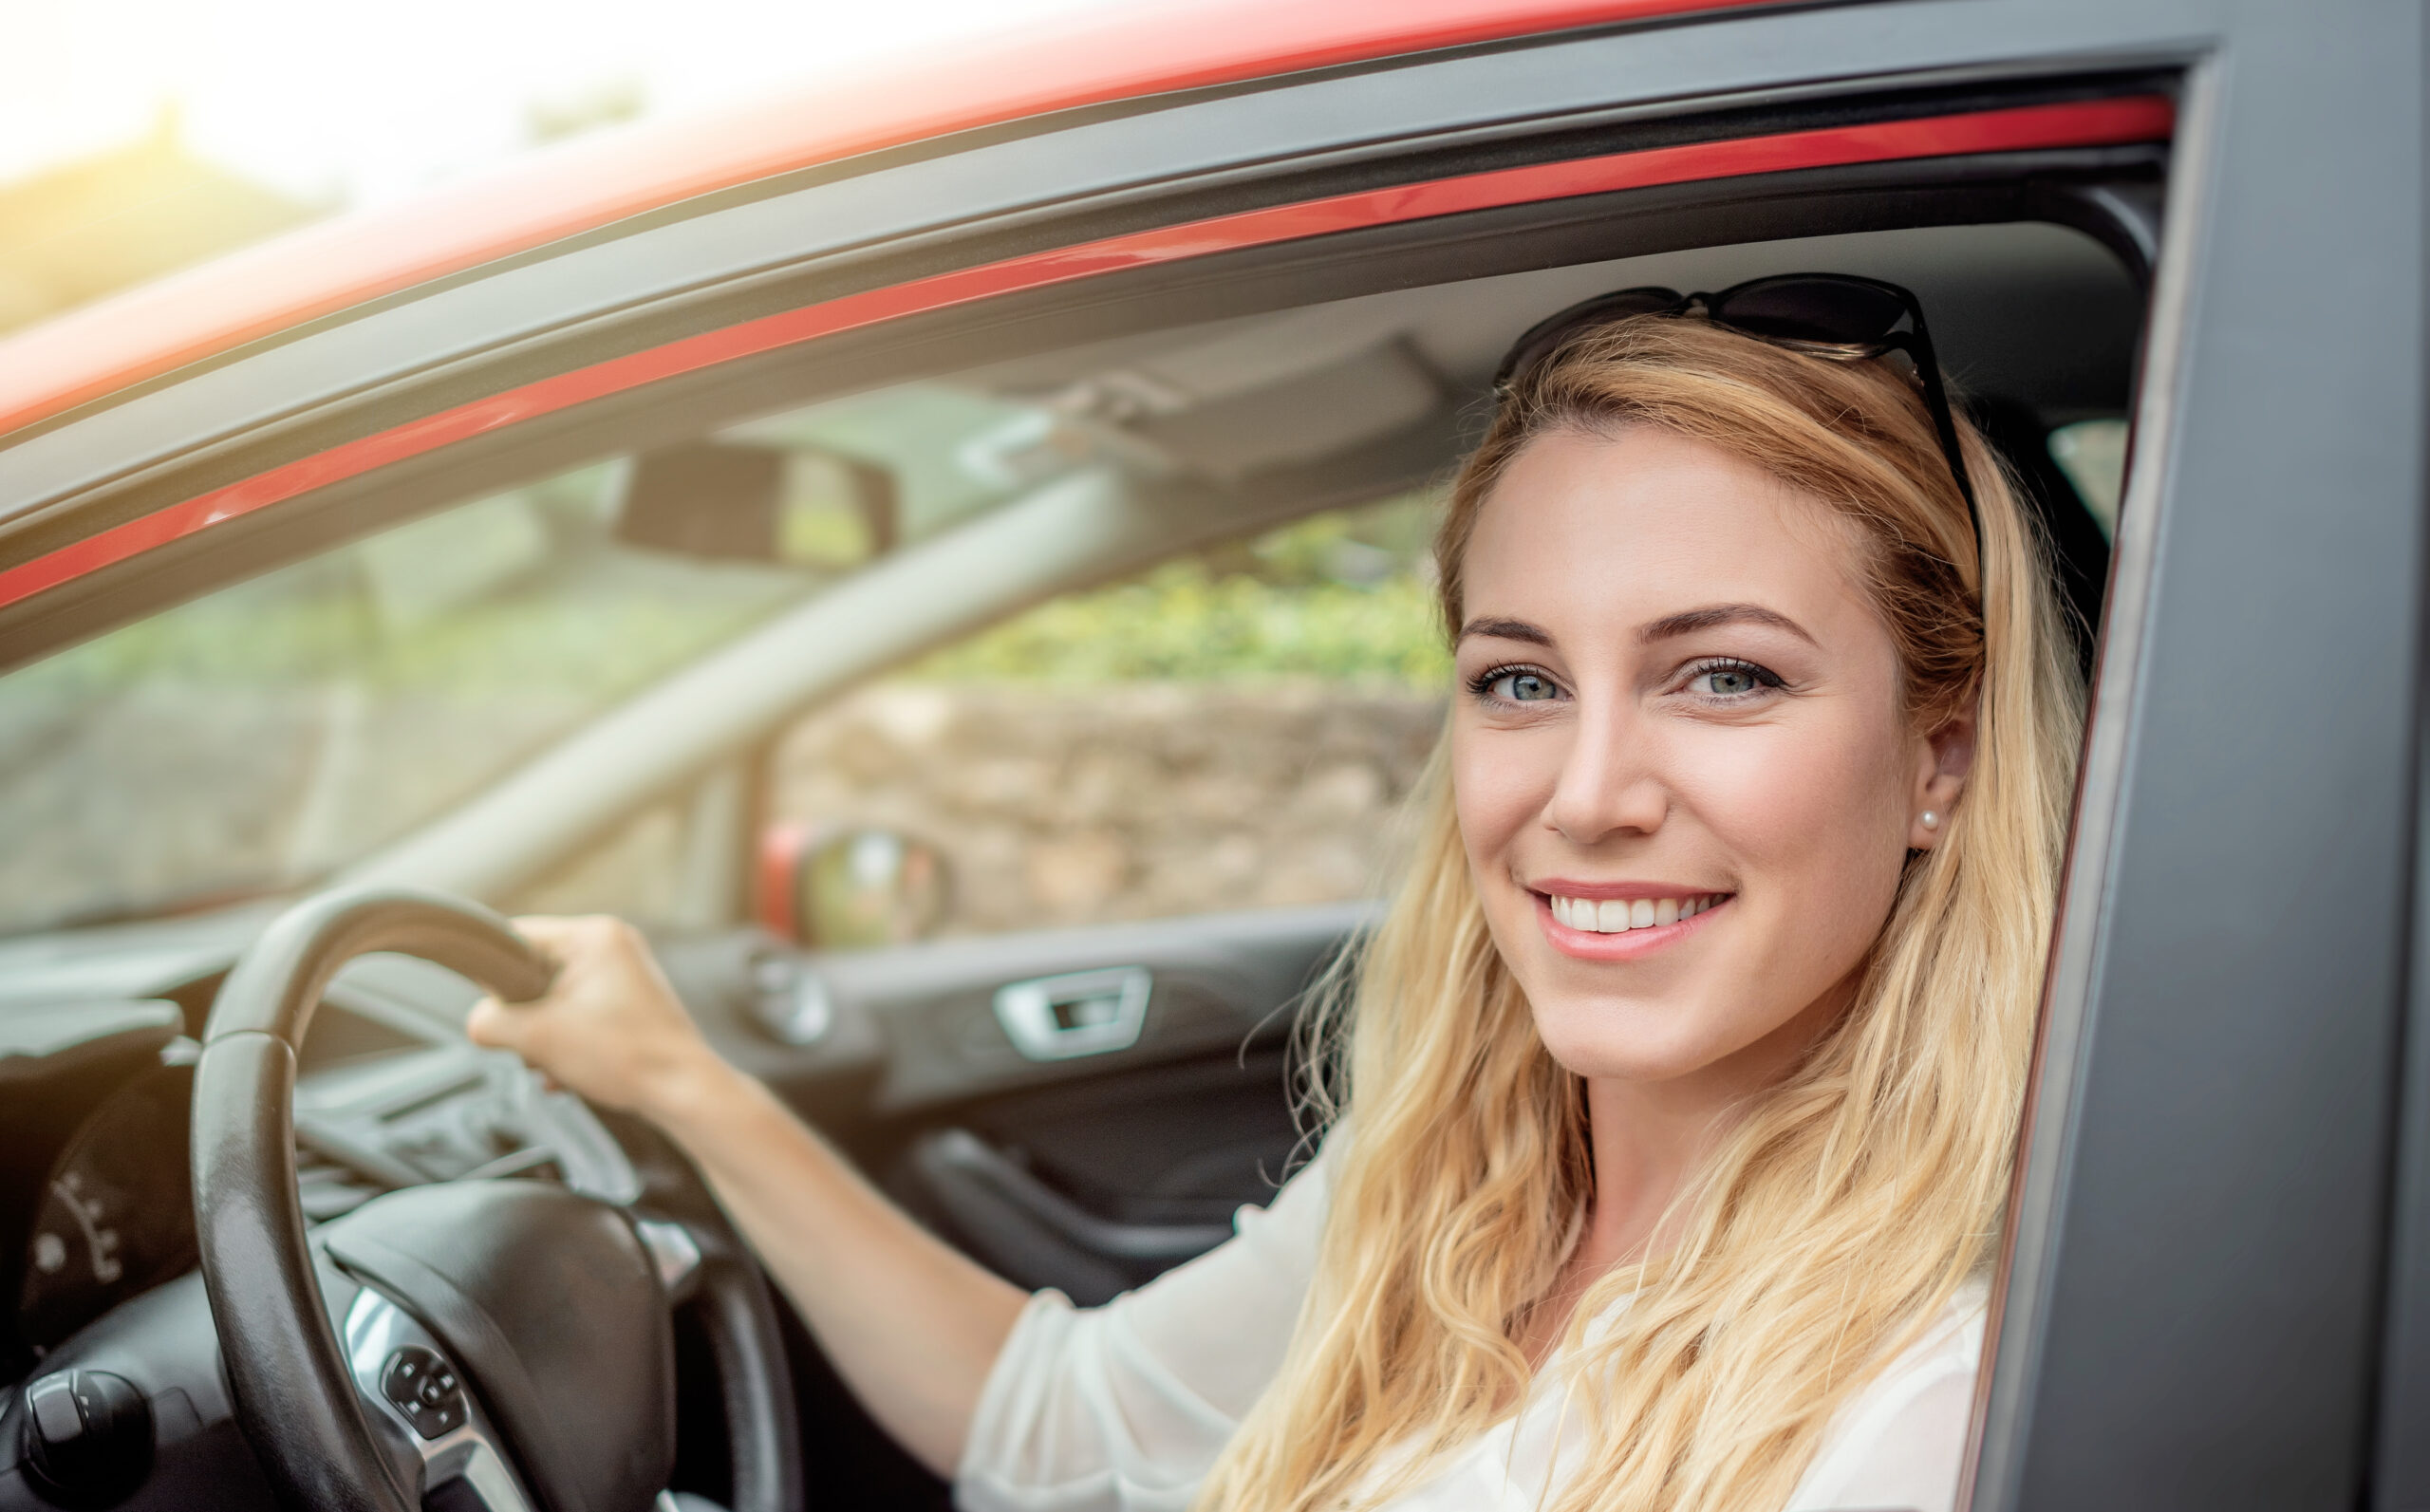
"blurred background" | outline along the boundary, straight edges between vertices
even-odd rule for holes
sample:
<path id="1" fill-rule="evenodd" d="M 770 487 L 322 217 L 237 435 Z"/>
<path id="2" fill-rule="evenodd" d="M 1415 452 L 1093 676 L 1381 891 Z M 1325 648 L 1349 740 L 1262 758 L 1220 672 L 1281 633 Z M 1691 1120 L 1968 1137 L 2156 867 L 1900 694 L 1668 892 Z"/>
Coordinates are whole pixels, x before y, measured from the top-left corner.
<path id="1" fill-rule="evenodd" d="M 320 0 L 0 0 L 0 332 L 319 217 L 394 200 L 569 138 L 774 93 L 810 91 L 890 53 L 958 46 L 977 32 L 1020 29 L 1092 8 L 1091 0 L 904 0 L 875 7 L 830 0 L 689 0 L 681 7 L 626 0 L 421 0 L 410 6 L 335 4 Z"/>
<path id="2" fill-rule="evenodd" d="M 479 501 L 230 590 L 9 675 L 0 696 L 0 933 L 153 914 L 303 884 L 412 829 L 631 692 L 825 580 L 640 559 L 591 541 L 616 481 L 594 468 Z M 1366 897 L 1387 857 L 1390 812 L 1413 782 L 1439 720 L 1446 668 L 1426 551 L 1434 501 L 1423 495 L 1321 517 L 1049 604 L 816 712 L 786 736 L 750 786 L 768 819 L 823 831 L 875 823 L 943 846 L 957 880 L 950 933 Z M 526 156 L 776 93 L 809 99 L 888 55 L 1075 20 L 1103 0 L 892 0 L 892 4 L 455 0 L 386 8 L 303 0 L 0 2 L 0 335 L 318 219 L 389 204 Z M 710 799 L 677 793 L 512 905 L 555 911 L 608 909 L 676 928 L 703 924 L 684 859 Z M 1027 421 L 914 388 L 811 420 L 826 444 L 882 459 L 912 479 L 953 473 L 976 430 Z"/>

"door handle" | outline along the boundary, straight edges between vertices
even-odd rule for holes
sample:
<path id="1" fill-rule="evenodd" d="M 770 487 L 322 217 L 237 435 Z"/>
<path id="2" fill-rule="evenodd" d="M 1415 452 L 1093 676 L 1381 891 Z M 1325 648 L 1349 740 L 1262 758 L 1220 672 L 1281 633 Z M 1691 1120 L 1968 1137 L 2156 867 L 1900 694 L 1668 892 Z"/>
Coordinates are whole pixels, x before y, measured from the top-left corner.
<path id="1" fill-rule="evenodd" d="M 994 994 L 994 1015 L 1018 1052 L 1034 1061 L 1056 1061 L 1128 1049 L 1140 1039 L 1152 981 L 1148 969 L 1131 966 L 1065 974 L 1008 984 Z"/>

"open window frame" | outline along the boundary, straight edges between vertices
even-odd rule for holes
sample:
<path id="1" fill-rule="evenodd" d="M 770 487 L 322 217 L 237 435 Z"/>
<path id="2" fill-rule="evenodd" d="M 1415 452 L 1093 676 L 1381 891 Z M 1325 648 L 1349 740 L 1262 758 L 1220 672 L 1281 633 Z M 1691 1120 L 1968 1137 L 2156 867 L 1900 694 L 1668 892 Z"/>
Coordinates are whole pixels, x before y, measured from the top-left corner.
<path id="1" fill-rule="evenodd" d="M 1979 1423 L 1974 1508 L 2430 1506 L 2430 996 L 2410 985 L 2416 917 L 2423 624 L 2421 42 L 2419 18 L 2162 0 L 1996 8 L 1922 0 L 1890 9 L 1784 8 L 1447 53 L 1057 117 L 946 152 L 907 151 L 735 194 L 401 296 L 47 422 L 0 452 L 0 569 L 27 567 L 177 507 L 510 390 L 815 304 L 1176 225 L 1590 156 L 2159 91 L 2177 101 L 2165 205 L 2092 172 L 2132 168 L 2125 144 L 2027 166 L 2020 151 L 1821 166 L 1572 196 L 1328 232 L 1327 260 L 1355 235 L 1360 286 L 1584 256 L 1826 229 L 2028 215 L 2085 225 L 2153 266 L 2153 307 L 2080 794 Z M 677 374 L 346 476 L 66 576 L 0 609 L 0 664 L 389 521 L 577 459 L 601 418 L 670 440 L 722 417 L 1021 349 L 1049 322 L 1057 335 L 1255 308 L 1260 277 L 1294 303 L 1311 297 L 1299 237 L 999 293 Z M 2340 672 L 2359 652 L 2377 674 L 2364 696 Z"/>

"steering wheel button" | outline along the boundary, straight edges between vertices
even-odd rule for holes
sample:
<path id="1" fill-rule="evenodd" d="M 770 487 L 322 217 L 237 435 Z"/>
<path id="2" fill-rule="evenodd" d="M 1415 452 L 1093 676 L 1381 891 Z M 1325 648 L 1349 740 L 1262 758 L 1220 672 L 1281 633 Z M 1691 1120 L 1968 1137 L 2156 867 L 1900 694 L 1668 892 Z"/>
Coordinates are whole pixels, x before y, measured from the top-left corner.
<path id="1" fill-rule="evenodd" d="M 464 1405 L 459 1397 L 438 1406 L 417 1406 L 409 1414 L 417 1434 L 425 1439 L 435 1439 L 461 1426 L 465 1419 Z"/>
<path id="2" fill-rule="evenodd" d="M 419 1395 L 429 1384 L 427 1378 L 439 1364 L 436 1356 L 424 1350 L 408 1346 L 393 1353 L 383 1371 L 382 1383 L 383 1392 L 390 1401 L 410 1411 L 417 1404 Z"/>
<path id="3" fill-rule="evenodd" d="M 69 1377 L 63 1373 L 38 1382 L 25 1392 L 34 1431 L 48 1444 L 62 1445 L 72 1442 L 83 1434 L 84 1426 Z"/>
<path id="4" fill-rule="evenodd" d="M 450 1393 L 448 1388 L 453 1383 L 440 1376 L 434 1375 L 423 1379 L 416 1393 L 422 1404 L 431 1407 L 437 1407 L 442 1404 Z"/>

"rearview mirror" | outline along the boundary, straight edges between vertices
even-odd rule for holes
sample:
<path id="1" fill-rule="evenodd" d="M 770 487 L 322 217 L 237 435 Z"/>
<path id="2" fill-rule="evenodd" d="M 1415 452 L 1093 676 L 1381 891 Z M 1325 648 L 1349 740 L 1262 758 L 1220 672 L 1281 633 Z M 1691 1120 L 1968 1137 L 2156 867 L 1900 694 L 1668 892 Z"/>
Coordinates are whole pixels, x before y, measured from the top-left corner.
<path id="1" fill-rule="evenodd" d="M 884 466 L 838 452 L 706 441 L 664 448 L 633 458 L 623 493 L 615 534 L 624 544 L 703 559 L 754 562 L 831 570 L 850 569 L 888 553 L 899 541 L 899 493 L 893 474 Z"/>
<path id="2" fill-rule="evenodd" d="M 950 879 L 944 854 L 927 843 L 890 830 L 866 827 L 816 832 L 799 826 L 778 826 L 765 836 L 760 856 L 760 921 L 779 935 L 814 949 L 847 949 L 911 943 L 933 934 L 944 920 L 950 897 Z"/>

